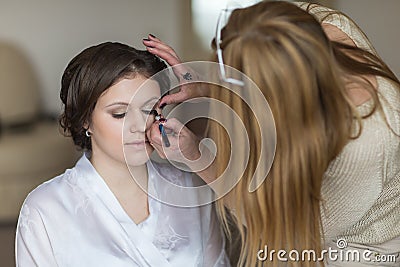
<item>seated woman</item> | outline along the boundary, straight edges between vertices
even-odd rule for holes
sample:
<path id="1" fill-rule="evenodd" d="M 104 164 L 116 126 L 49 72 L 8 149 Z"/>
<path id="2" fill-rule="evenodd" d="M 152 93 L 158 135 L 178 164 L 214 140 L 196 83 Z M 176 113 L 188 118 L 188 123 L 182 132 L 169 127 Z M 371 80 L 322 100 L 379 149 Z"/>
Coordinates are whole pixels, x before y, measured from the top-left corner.
<path id="1" fill-rule="evenodd" d="M 86 152 L 75 167 L 39 186 L 28 195 L 21 209 L 16 236 L 16 266 L 154 266 L 229 266 L 224 251 L 224 242 L 211 205 L 180 207 L 165 204 L 157 199 L 166 199 L 167 192 L 160 185 L 164 179 L 189 187 L 194 185 L 195 177 L 167 165 L 149 161 L 149 155 L 154 150 L 146 138 L 145 132 L 154 121 L 152 110 L 161 96 L 160 88 L 168 88 L 169 78 L 161 75 L 156 81 L 150 77 L 167 67 L 160 59 L 146 51 L 140 51 L 123 44 L 109 42 L 86 48 L 70 62 L 63 75 L 60 94 L 64 107 L 60 122 L 64 132 L 72 136 L 74 143 Z M 156 195 L 148 196 L 146 190 L 153 191 Z M 199 197 L 193 194 L 192 199 Z"/>

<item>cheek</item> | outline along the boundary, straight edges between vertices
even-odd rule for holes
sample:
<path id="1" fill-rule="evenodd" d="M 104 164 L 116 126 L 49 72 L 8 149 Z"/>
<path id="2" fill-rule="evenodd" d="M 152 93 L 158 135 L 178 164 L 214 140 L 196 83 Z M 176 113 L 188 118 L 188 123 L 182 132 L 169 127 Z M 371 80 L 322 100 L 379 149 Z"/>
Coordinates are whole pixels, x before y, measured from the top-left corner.
<path id="1" fill-rule="evenodd" d="M 122 133 L 123 121 L 122 119 L 118 119 L 118 120 L 113 118 L 107 114 L 105 114 L 101 116 L 97 116 L 97 118 L 93 118 L 94 134 L 96 138 L 98 142 L 103 142 L 104 144 L 108 143 L 112 143 L 114 145 L 122 144 Z"/>

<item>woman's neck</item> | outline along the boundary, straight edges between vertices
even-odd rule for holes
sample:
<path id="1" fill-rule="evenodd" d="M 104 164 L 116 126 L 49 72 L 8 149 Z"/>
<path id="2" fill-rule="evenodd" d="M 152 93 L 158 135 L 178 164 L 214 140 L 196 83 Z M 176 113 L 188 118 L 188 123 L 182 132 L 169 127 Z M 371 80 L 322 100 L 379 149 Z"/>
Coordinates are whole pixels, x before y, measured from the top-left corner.
<path id="1" fill-rule="evenodd" d="M 137 166 L 132 166 L 128 167 L 124 162 L 116 161 L 118 160 L 98 156 L 94 154 L 90 157 L 90 161 L 96 170 L 113 192 L 119 194 L 125 195 L 125 192 L 130 194 L 134 194 L 144 190 L 147 191 L 147 185 L 148 175 L 147 168 L 146 164 L 141 165 Z"/>
<path id="2" fill-rule="evenodd" d="M 145 164 L 137 166 L 128 167 L 124 162 L 122 162 L 108 158 L 98 157 L 93 154 L 90 160 L 93 166 L 104 180 L 126 213 L 132 220 L 133 222 L 137 224 L 145 220 L 149 215 L 149 208 L 147 192 L 148 178 L 147 166 Z"/>

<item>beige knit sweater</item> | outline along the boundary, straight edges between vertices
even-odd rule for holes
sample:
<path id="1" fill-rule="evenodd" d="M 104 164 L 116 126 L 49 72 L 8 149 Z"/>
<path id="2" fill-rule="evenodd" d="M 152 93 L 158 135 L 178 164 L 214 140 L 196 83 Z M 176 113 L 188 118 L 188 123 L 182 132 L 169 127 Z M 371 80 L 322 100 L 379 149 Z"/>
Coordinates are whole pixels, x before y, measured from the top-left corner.
<path id="1" fill-rule="evenodd" d="M 321 206 L 324 235 L 327 242 L 340 238 L 344 238 L 349 242 L 361 244 L 380 244 L 396 238 L 400 238 L 400 138 L 389 129 L 381 112 L 375 112 L 372 116 L 363 120 L 363 129 L 360 137 L 348 143 L 338 157 L 331 162 L 325 174 L 322 187 L 323 202 Z M 379 96 L 387 121 L 396 134 L 400 134 L 400 96 L 399 89 L 394 87 L 390 82 L 377 76 Z M 332 15 L 323 21 L 337 27 L 349 36 L 357 46 L 376 54 L 375 50 L 367 38 L 352 21 L 342 15 Z M 320 21 L 326 16 L 330 9 L 318 6 L 308 11 Z M 361 115 L 368 114 L 373 105 L 372 99 L 357 108 Z M 306 9 L 309 3 L 296 2 L 301 8 Z"/>

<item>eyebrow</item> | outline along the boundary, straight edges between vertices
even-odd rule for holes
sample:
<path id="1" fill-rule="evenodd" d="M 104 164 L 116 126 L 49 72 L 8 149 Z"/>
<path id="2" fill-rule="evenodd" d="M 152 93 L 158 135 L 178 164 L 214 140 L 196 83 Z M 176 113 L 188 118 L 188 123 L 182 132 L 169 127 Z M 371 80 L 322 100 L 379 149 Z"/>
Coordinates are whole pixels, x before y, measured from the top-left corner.
<path id="1" fill-rule="evenodd" d="M 115 102 L 108 105 L 105 107 L 116 106 L 114 105 L 128 106 L 129 104 L 125 102 L 117 101 L 119 102 Z M 151 98 L 145 102 L 142 106 L 144 106 L 148 105 L 151 101 L 157 100 L 160 98 L 158 97 L 153 97 Z"/>
<path id="2" fill-rule="evenodd" d="M 107 107 L 114 106 L 115 105 L 119 105 L 128 106 L 128 103 L 124 102 L 116 102 L 112 103 L 106 106 Z"/>

